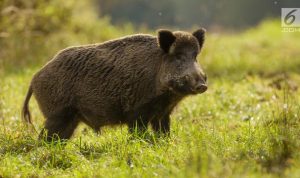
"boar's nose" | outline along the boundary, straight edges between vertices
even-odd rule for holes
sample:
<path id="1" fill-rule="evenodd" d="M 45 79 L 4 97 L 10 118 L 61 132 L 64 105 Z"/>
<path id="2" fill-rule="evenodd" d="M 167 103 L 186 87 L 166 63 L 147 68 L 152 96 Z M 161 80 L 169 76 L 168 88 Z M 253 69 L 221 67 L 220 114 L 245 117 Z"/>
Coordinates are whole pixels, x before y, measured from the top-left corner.
<path id="1" fill-rule="evenodd" d="M 207 86 L 207 78 L 206 74 L 198 72 L 196 72 L 193 74 L 194 80 L 194 86 L 193 88 L 196 93 L 202 93 L 206 91 L 208 87 Z"/>
<path id="2" fill-rule="evenodd" d="M 198 93 L 202 93 L 206 91 L 207 89 L 207 85 L 202 83 L 198 83 L 195 87 L 195 91 Z"/>

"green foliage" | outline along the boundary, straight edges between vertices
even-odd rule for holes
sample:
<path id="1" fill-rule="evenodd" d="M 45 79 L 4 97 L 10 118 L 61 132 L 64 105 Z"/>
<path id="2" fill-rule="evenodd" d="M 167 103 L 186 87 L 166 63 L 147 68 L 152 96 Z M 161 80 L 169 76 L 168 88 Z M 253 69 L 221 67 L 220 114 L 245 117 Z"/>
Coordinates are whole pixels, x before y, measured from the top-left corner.
<path id="1" fill-rule="evenodd" d="M 35 0 L 31 1 L 17 0 L 13 1 L 7 0 L 2 0 L 0 6 L 2 10 L 0 18 L 0 28 L 5 35 L 9 36 L 15 33 L 20 33 L 29 35 L 33 33 L 37 35 L 45 35 L 59 30 L 63 28 L 62 24 L 69 24 L 72 14 L 72 3 L 61 3 L 61 1 L 55 1 Z"/>
<path id="2" fill-rule="evenodd" d="M 97 16 L 92 8 L 90 1 L 78 2 L 72 0 L 68 1 L 52 0 L 53 1 L 37 0 L 31 1 L 17 0 L 13 1 L 5 0 L 0 2 L 1 11 L 0 22 L 0 73 L 12 71 L 17 71 L 24 66 L 33 65 L 39 65 L 51 59 L 57 51 L 69 46 L 99 42 L 133 32 L 133 28 L 128 24 L 118 28 L 110 25 L 108 18 L 98 19 Z"/>

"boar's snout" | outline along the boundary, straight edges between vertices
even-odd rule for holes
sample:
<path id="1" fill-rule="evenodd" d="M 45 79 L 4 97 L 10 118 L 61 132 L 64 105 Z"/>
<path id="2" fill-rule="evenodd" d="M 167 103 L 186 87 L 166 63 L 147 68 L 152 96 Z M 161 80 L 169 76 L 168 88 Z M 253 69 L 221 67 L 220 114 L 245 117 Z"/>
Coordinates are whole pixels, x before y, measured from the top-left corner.
<path id="1" fill-rule="evenodd" d="M 207 89 L 207 84 L 200 83 L 196 85 L 194 89 L 195 92 L 198 93 L 202 93 L 206 91 Z"/>
<path id="2" fill-rule="evenodd" d="M 199 72 L 195 73 L 190 73 L 179 78 L 175 78 L 169 81 L 169 85 L 171 89 L 177 93 L 184 94 L 199 94 L 204 92 L 207 90 L 206 75 L 201 73 L 197 73 Z"/>
<path id="3" fill-rule="evenodd" d="M 201 73 L 202 72 L 197 72 L 191 76 L 193 76 L 194 77 L 189 77 L 192 81 L 189 82 L 191 86 L 193 93 L 197 93 L 196 94 L 200 93 L 204 93 L 207 89 L 208 88 L 207 85 L 207 79 L 206 75 Z"/>

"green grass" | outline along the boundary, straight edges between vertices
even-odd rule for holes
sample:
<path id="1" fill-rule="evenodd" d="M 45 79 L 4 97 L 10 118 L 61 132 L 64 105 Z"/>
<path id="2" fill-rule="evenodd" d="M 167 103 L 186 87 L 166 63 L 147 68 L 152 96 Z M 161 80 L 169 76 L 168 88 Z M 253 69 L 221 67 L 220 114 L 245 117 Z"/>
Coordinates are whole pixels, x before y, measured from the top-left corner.
<path id="1" fill-rule="evenodd" d="M 0 177 L 75 177 L 246 177 L 300 177 L 300 95 L 299 86 L 300 82 L 299 33 L 281 34 L 279 22 L 268 21 L 254 29 L 238 34 L 209 34 L 206 43 L 203 53 L 199 56 L 199 60 L 208 74 L 209 82 L 209 90 L 204 94 L 187 98 L 178 106 L 172 115 L 171 138 L 159 138 L 150 131 L 143 138 L 133 137 L 128 134 L 126 126 L 106 127 L 100 135 L 95 135 L 91 129 L 84 125 L 80 125 L 72 139 L 65 144 L 47 144 L 37 140 L 37 133 L 23 125 L 20 118 L 20 109 L 32 76 L 40 67 L 35 66 L 1 73 L 0 90 Z M 34 100 L 31 100 L 30 106 L 35 127 L 40 131 L 44 120 Z"/>

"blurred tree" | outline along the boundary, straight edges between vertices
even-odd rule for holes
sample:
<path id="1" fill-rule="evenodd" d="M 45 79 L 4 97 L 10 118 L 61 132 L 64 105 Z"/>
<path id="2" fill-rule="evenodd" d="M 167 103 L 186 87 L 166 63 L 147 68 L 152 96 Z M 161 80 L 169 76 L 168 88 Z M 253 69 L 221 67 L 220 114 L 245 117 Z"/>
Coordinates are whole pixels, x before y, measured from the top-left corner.
<path id="1" fill-rule="evenodd" d="M 71 45 L 100 42 L 114 37 L 123 35 L 127 31 L 133 32 L 130 24 L 116 27 L 112 26 L 108 18 L 101 19 L 97 17 L 96 8 L 94 8 L 93 0 L 84 1 L 68 0 L 64 1 L 58 0 L 0 0 L 0 73 L 5 70 L 17 70 L 18 67 L 22 67 L 26 65 L 36 65 L 50 59 L 57 51 Z"/>
<path id="2" fill-rule="evenodd" d="M 72 13 L 72 0 L 62 4 L 59 0 L 46 1 L 48 0 L 0 0 L 0 71 L 3 71 L 4 66 L 8 66 L 9 65 L 15 68 L 31 61 L 37 61 L 32 56 L 38 54 L 42 56 L 46 54 L 46 51 L 52 49 L 48 44 L 50 35 L 65 28 L 69 24 Z"/>
<path id="3" fill-rule="evenodd" d="M 27 1 L 23 0 L 1 0 L 0 3 L 1 14 L 0 19 L 0 33 L 8 35 L 11 33 L 36 33 L 45 34 L 59 30 L 64 27 L 60 24 L 66 24 L 70 19 L 71 13 L 72 1 L 68 1 L 68 3 L 61 3 L 60 1 L 34 0 Z"/>

